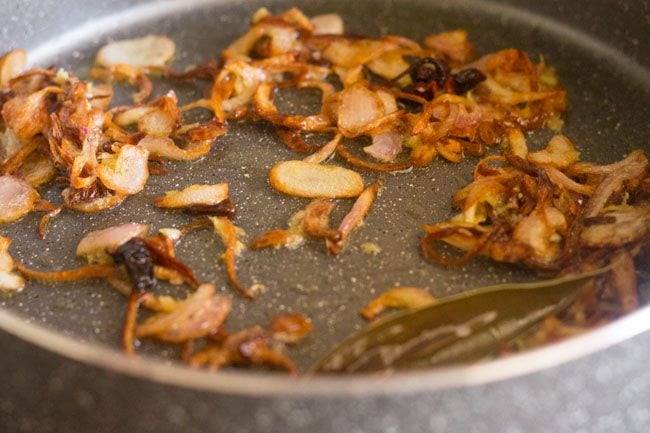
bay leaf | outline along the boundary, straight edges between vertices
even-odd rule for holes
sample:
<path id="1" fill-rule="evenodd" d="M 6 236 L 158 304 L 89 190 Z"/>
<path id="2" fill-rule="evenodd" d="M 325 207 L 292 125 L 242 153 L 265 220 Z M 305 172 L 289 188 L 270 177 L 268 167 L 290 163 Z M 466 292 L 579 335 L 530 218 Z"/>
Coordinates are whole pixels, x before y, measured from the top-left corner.
<path id="1" fill-rule="evenodd" d="M 477 289 L 443 299 L 432 305 L 419 309 L 397 313 L 371 323 L 368 327 L 347 338 L 310 369 L 311 373 L 344 373 L 404 370 L 474 362 L 495 355 L 501 346 L 529 329 L 550 314 L 559 312 L 571 304 L 584 285 L 592 278 L 607 271 L 608 267 L 588 273 L 536 282 L 498 285 Z"/>

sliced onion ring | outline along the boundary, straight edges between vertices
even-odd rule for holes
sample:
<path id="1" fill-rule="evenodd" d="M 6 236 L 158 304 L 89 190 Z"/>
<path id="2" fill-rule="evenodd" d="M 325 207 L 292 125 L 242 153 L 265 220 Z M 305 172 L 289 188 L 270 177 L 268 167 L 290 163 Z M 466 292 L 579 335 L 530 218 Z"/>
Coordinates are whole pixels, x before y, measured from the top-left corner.
<path id="1" fill-rule="evenodd" d="M 215 205 L 222 202 L 228 198 L 228 183 L 221 183 L 212 185 L 192 185 L 180 191 L 167 191 L 164 196 L 155 198 L 155 206 L 163 208 L 182 208 L 200 204 L 205 205 Z"/>
<path id="2" fill-rule="evenodd" d="M 324 197 L 335 198 L 356 197 L 363 191 L 363 179 L 358 173 L 338 166 L 317 164 L 300 161 L 283 161 L 278 163 L 270 170 L 269 175 L 271 186 L 280 192 L 298 197 L 313 198 Z"/>
<path id="3" fill-rule="evenodd" d="M 149 152 L 145 148 L 138 146 L 126 144 L 119 148 L 118 152 L 113 156 L 103 160 L 96 168 L 97 175 L 105 186 L 119 193 L 130 195 L 140 192 L 144 187 L 149 176 L 148 167 L 148 160 Z"/>
<path id="4" fill-rule="evenodd" d="M 175 51 L 175 43 L 170 39 L 164 36 L 153 35 L 149 35 L 144 37 L 113 42 L 106 45 L 99 50 L 96 57 L 96 64 L 108 67 L 123 64 L 135 67 L 158 66 L 162 66 L 173 58 Z"/>

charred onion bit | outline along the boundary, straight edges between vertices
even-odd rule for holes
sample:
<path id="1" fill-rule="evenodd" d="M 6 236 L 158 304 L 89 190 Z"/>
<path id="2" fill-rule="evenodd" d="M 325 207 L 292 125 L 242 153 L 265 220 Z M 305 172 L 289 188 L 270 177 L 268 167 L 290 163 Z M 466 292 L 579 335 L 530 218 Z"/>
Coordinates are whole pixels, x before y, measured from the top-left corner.
<path id="1" fill-rule="evenodd" d="M 182 279 L 184 283 L 196 288 L 201 284 L 194 272 L 188 265 L 175 258 L 175 254 L 168 241 L 159 235 L 142 239 L 153 258 L 155 264 L 159 265 L 169 270 Z"/>
<path id="2" fill-rule="evenodd" d="M 439 90 L 446 90 L 450 93 L 459 94 L 465 93 L 472 89 L 480 83 L 486 80 L 486 76 L 482 72 L 475 68 L 468 68 L 452 74 L 451 69 L 447 63 L 439 59 L 429 57 L 418 60 L 410 66 L 407 72 L 413 82 L 405 87 L 404 91 L 414 94 L 428 100 L 432 99 Z"/>
<path id="3" fill-rule="evenodd" d="M 154 277 L 154 265 L 152 256 L 144 241 L 140 238 L 132 238 L 117 248 L 112 255 L 115 263 L 124 266 L 133 283 L 133 291 L 138 292 L 144 292 L 153 288 L 156 284 L 156 280 Z"/>
<path id="4" fill-rule="evenodd" d="M 445 84 L 447 88 L 451 93 L 462 94 L 471 90 L 480 83 L 486 80 L 487 77 L 479 70 L 475 68 L 467 68 L 451 75 L 450 79 Z"/>
<path id="5" fill-rule="evenodd" d="M 198 216 L 206 215 L 213 216 L 220 216 L 225 217 L 231 220 L 235 217 L 237 209 L 234 203 L 227 198 L 213 205 L 207 204 L 196 204 L 188 207 L 183 211 L 191 215 Z"/>
<path id="6" fill-rule="evenodd" d="M 128 299 L 128 303 L 123 322 L 122 343 L 123 348 L 127 354 L 132 355 L 134 351 L 135 328 L 139 306 L 144 300 L 148 290 L 152 289 L 156 284 L 156 280 L 154 277 L 154 267 L 153 260 L 148 248 L 141 238 L 132 238 L 117 248 L 112 255 L 115 263 L 124 266 L 132 282 L 131 292 Z"/>

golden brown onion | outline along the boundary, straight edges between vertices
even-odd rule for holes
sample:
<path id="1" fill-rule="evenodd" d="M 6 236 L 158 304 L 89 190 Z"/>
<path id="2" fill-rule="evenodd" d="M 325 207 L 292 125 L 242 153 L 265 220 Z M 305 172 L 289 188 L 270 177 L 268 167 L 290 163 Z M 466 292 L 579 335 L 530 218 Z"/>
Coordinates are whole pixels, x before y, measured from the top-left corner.
<path id="1" fill-rule="evenodd" d="M 97 175 L 105 186 L 121 194 L 131 195 L 140 192 L 144 187 L 149 176 L 148 167 L 148 160 L 149 152 L 145 148 L 138 146 L 126 144 L 120 147 L 116 154 L 108 155 L 104 157 L 96 169 Z"/>
<path id="2" fill-rule="evenodd" d="M 229 297 L 215 295 L 213 284 L 203 284 L 196 291 L 183 301 L 178 303 L 173 311 L 156 315 L 136 327 L 135 334 L 136 338 L 154 338 L 164 342 L 177 343 L 204 337 L 216 331 L 224 321 L 231 310 L 232 302 Z"/>
<path id="3" fill-rule="evenodd" d="M 337 240 L 327 239 L 326 243 L 328 254 L 333 255 L 337 255 L 343 248 L 352 231 L 361 226 L 365 217 L 370 210 L 381 188 L 383 181 L 378 180 L 365 189 L 359 196 L 352 208 L 344 218 L 338 228 L 338 232 L 341 237 Z"/>
<path id="4" fill-rule="evenodd" d="M 8 223 L 18 220 L 32 210 L 33 210 L 36 202 L 40 198 L 38 193 L 29 185 L 22 180 L 12 176 L 0 176 L 0 202 L 2 205 L 0 208 L 0 223 Z"/>
<path id="5" fill-rule="evenodd" d="M 312 198 L 324 197 L 335 198 L 356 197 L 363 191 L 363 179 L 358 173 L 338 166 L 317 164 L 301 161 L 283 161 L 278 163 L 270 170 L 269 175 L 271 186 L 282 193 L 299 197 Z"/>
<path id="6" fill-rule="evenodd" d="M 0 291 L 21 291 L 25 283 L 23 278 L 14 272 L 13 273 L 15 265 L 13 260 L 8 251 L 11 241 L 9 238 L 0 236 Z"/>
<path id="7" fill-rule="evenodd" d="M 211 185 L 192 185 L 180 191 L 167 191 L 164 196 L 155 198 L 155 206 L 163 208 L 181 208 L 199 204 L 208 205 L 215 205 L 227 199 L 228 197 L 228 183 L 222 183 Z"/>
<path id="8" fill-rule="evenodd" d="M 15 49 L 6 53 L 0 57 L 0 88 L 8 86 L 11 80 L 22 73 L 27 63 L 27 52 L 23 49 Z"/>
<path id="9" fill-rule="evenodd" d="M 171 60 L 175 52 L 175 43 L 170 39 L 164 36 L 152 35 L 148 35 L 140 38 L 116 41 L 106 45 L 99 50 L 96 57 L 96 64 L 108 67 L 123 64 L 138 68 L 149 66 L 162 66 Z"/>
<path id="10" fill-rule="evenodd" d="M 410 309 L 426 307 L 436 302 L 435 298 L 427 291 L 423 289 L 411 287 L 395 287 L 383 293 L 369 302 L 361 311 L 360 313 L 364 319 L 369 320 L 373 319 L 386 309 L 390 308 L 395 309 Z"/>

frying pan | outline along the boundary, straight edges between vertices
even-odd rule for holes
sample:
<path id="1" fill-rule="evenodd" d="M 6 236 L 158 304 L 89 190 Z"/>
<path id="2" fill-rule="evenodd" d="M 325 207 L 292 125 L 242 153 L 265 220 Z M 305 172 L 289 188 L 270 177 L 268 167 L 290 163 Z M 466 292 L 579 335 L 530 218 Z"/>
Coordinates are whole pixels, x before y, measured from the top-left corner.
<path id="1" fill-rule="evenodd" d="M 224 371 L 214 375 L 176 365 L 177 351 L 148 342 L 138 348 L 139 358 L 126 360 L 117 350 L 124 300 L 102 283 L 61 285 L 30 284 L 21 294 L 0 297 L 0 369 L 4 373 L 0 388 L 0 429 L 4 432 L 327 432 L 380 432 L 434 431 L 439 432 L 646 431 L 650 420 L 650 309 L 646 307 L 612 324 L 560 344 L 481 364 L 390 376 L 318 377 L 294 379 L 268 372 Z M 202 1 L 55 1 L 30 2 L 4 0 L 0 47 L 27 47 L 32 64 L 60 66 L 85 73 L 98 47 L 109 40 L 153 33 L 165 34 L 176 40 L 178 51 L 174 65 L 180 68 L 216 55 L 236 36 L 245 32 L 250 14 L 261 5 L 277 12 L 296 5 L 309 15 L 335 11 L 344 17 L 347 32 L 376 36 L 390 32 L 420 39 L 426 34 L 464 26 L 481 54 L 507 47 L 518 47 L 555 65 L 568 93 L 569 106 L 565 133 L 576 141 L 584 159 L 604 163 L 619 159 L 636 146 L 648 149 L 650 92 L 649 1 L 524 1 L 432 0 Z M 337 258 L 326 257 L 321 245 L 310 244 L 297 251 L 263 251 L 246 255 L 239 265 L 243 281 L 262 281 L 269 289 L 254 303 L 236 298 L 228 329 L 267 323 L 271 317 L 287 310 L 307 313 L 315 324 L 315 333 L 289 353 L 303 370 L 348 333 L 363 326 L 356 311 L 375 294 L 396 285 L 425 287 L 438 297 L 493 283 L 533 279 L 528 271 L 479 259 L 460 269 L 447 269 L 425 263 L 418 255 L 419 224 L 448 218 L 452 192 L 469 181 L 473 160 L 457 165 L 437 161 L 407 175 L 386 175 L 384 191 L 362 229 L 356 232 L 346 250 Z M 251 235 L 284 226 L 289 216 L 304 205 L 303 201 L 278 195 L 269 187 L 265 174 L 275 160 L 293 158 L 264 124 L 239 123 L 220 139 L 208 158 L 192 163 L 171 164 L 172 175 L 152 178 L 144 191 L 114 210 L 91 216 L 67 213 L 55 220 L 45 242 L 35 236 L 36 215 L 1 230 L 14 240 L 12 252 L 17 260 L 43 270 L 75 264 L 74 247 L 85 231 L 130 221 L 150 223 L 154 229 L 181 225 L 189 221 L 183 214 L 154 212 L 151 199 L 163 191 L 198 183 L 230 182 L 232 196 L 240 210 L 236 222 Z M 218 259 L 221 250 L 215 238 L 206 231 L 193 234 L 183 242 L 178 254 L 206 281 L 214 281 L 221 292 L 230 292 Z M 284 110 L 313 111 L 319 95 L 303 93 L 281 97 Z M 377 242 L 383 251 L 374 257 L 362 254 L 358 245 L 368 241 Z M 175 84 L 181 102 L 197 96 L 197 89 L 186 84 Z M 537 131 L 529 140 L 540 146 L 549 136 Z M 171 86 L 161 81 L 155 85 L 161 94 Z M 44 196 L 54 200 L 60 192 L 54 187 Z M 181 289 L 163 288 L 171 294 L 183 296 Z M 645 302 L 649 299 L 647 286 L 640 288 Z M 363 173 L 367 180 L 375 179 L 374 173 Z"/>

